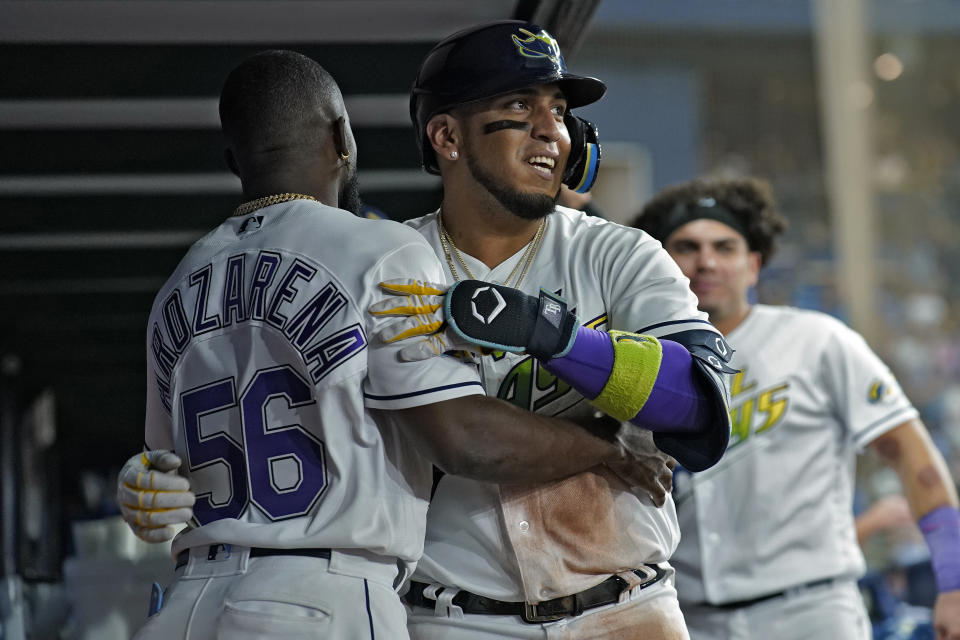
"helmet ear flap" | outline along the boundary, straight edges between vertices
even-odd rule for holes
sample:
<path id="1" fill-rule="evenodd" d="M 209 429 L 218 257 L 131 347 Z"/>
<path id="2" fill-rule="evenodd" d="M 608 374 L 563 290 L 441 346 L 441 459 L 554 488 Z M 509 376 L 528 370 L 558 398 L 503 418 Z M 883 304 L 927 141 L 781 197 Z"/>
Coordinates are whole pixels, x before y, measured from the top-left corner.
<path id="1" fill-rule="evenodd" d="M 419 150 L 421 164 L 428 173 L 435 175 L 440 175 L 440 171 L 432 145 L 428 138 L 426 130 L 427 124 L 431 116 L 438 112 L 440 105 L 437 97 L 425 92 L 421 91 L 414 87 L 410 100 L 410 108 L 411 120 L 414 126 L 414 132 Z"/>
<path id="2" fill-rule="evenodd" d="M 585 193 L 590 190 L 596 180 L 601 154 L 601 150 L 596 126 L 590 122 L 568 112 L 564 116 L 564 121 L 571 139 L 571 149 L 563 179 L 563 183 L 574 192 Z"/>

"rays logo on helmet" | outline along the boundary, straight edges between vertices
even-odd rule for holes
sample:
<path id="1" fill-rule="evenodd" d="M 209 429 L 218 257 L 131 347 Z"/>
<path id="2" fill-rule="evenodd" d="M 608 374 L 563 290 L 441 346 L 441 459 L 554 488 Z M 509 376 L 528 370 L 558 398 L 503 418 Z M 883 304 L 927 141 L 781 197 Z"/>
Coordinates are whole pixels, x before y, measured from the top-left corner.
<path id="1" fill-rule="evenodd" d="M 519 28 L 520 33 L 529 37 L 524 40 L 515 34 L 511 36 L 521 55 L 530 58 L 547 58 L 556 65 L 561 65 L 560 51 L 558 43 L 545 30 L 537 34 L 523 28 Z"/>

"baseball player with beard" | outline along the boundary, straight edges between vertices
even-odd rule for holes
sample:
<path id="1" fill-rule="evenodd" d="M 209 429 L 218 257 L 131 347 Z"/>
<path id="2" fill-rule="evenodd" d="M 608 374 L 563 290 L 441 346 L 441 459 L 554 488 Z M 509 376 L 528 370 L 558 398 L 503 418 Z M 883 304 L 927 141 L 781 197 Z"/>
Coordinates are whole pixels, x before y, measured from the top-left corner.
<path id="1" fill-rule="evenodd" d="M 192 518 L 190 527 L 172 542 L 177 574 L 161 608 L 137 634 L 136 638 L 406 638 L 405 611 L 396 592 L 421 554 L 433 463 L 445 471 L 480 480 L 524 483 L 559 479 L 609 461 L 624 477 L 642 480 L 643 471 L 626 464 L 622 448 L 568 421 L 525 412 L 503 401 L 485 397 L 475 368 L 448 356 L 418 363 L 399 361 L 397 345 L 371 344 L 368 338 L 386 322 L 365 312 L 382 297 L 377 282 L 411 275 L 424 280 L 444 278 L 441 264 L 421 235 L 396 223 L 356 218 L 356 149 L 340 92 L 334 80 L 316 62 L 293 52 L 272 51 L 252 56 L 231 72 L 221 93 L 220 112 L 230 168 L 240 177 L 247 202 L 191 248 L 155 299 L 148 327 L 147 452 L 132 459 L 121 472 L 119 498 L 124 514 L 145 538 L 162 539 L 171 535 L 167 524 Z M 179 467 L 183 477 L 163 473 Z"/>
<path id="2" fill-rule="evenodd" d="M 749 303 L 747 293 L 774 252 L 776 239 L 785 227 L 766 182 L 751 180 L 695 181 L 669 188 L 648 203 L 633 224 L 659 239 L 687 276 L 703 310 L 736 348 L 731 365 L 740 369 L 731 386 L 732 433 L 728 452 L 716 466 L 701 473 L 677 473 L 674 492 L 683 538 L 673 559 L 681 604 L 693 640 L 802 639 L 870 639 L 871 629 L 856 583 L 865 563 L 856 539 L 852 506 L 856 453 L 870 447 L 897 472 L 912 513 L 928 544 L 939 591 L 932 620 L 939 640 L 960 638 L 960 527 L 954 483 L 918 415 L 890 372 L 859 335 L 837 320 L 819 312 Z"/>
<path id="3" fill-rule="evenodd" d="M 407 223 L 428 240 L 445 265 L 444 281 L 384 283 L 397 297 L 374 306 L 373 313 L 401 315 L 380 337 L 408 344 L 400 355 L 412 360 L 478 344 L 495 350 L 478 361 L 485 392 L 542 415 L 589 416 L 598 408 L 622 421 L 614 437 L 653 456 L 661 455 L 643 435 L 652 431 L 659 447 L 693 468 L 708 468 L 723 454 L 730 431 L 720 372 L 730 350 L 697 307 L 685 279 L 659 244 L 639 232 L 555 204 L 562 183 L 582 191 L 594 181 L 599 150 L 593 127 L 568 111 L 599 99 L 606 88 L 599 80 L 568 74 L 555 39 L 537 25 L 505 20 L 454 34 L 434 47 L 422 63 L 411 95 L 411 113 L 426 170 L 443 176 L 443 201 L 438 211 Z M 557 638 L 666 639 L 687 638 L 668 562 L 680 536 L 671 499 L 659 506 L 599 466 L 560 482 L 497 484 L 447 474 L 440 479 L 431 502 L 424 553 L 407 594 L 410 634 L 415 639 Z"/>

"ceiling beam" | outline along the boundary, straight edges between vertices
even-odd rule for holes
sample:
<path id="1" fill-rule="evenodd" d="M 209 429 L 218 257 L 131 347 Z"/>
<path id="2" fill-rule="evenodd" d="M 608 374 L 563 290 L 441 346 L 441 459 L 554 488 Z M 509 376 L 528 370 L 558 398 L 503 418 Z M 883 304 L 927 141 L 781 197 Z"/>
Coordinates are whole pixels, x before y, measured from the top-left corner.
<path id="1" fill-rule="evenodd" d="M 16 99 L 0 100 L 0 130 L 48 129 L 86 129 L 91 128 L 114 129 L 197 129 L 201 128 L 220 129 L 217 97 L 198 98 L 76 99 Z M 401 95 L 345 95 L 345 104 L 353 127 L 410 127 L 409 96 Z"/>
<path id="2" fill-rule="evenodd" d="M 6 233 L 0 236 L 0 251 L 38 251 L 61 250 L 109 250 L 151 248 L 177 248 L 189 246 L 204 235 L 208 230 L 158 231 L 145 231 L 117 230 L 119 231 L 24 233 Z"/>
<path id="3" fill-rule="evenodd" d="M 222 0 L 214 2 L 188 2 L 180 0 L 46 0 L 42 1 L 0 1 L 0 43 L 66 43 L 101 44 L 108 43 L 139 44 L 232 43 L 245 44 L 381 42 L 434 42 L 453 32 L 480 22 L 510 16 L 514 0 L 455 1 L 443 0 L 328 0 Z"/>
<path id="4" fill-rule="evenodd" d="M 228 172 L 210 173 L 164 174 L 114 174 L 20 175 L 0 175 L 0 196 L 26 196 L 162 194 L 170 195 L 211 194 L 240 194 L 240 180 Z M 360 177 L 361 190 L 366 192 L 388 190 L 405 191 L 439 188 L 440 179 L 419 169 L 362 170 Z"/>

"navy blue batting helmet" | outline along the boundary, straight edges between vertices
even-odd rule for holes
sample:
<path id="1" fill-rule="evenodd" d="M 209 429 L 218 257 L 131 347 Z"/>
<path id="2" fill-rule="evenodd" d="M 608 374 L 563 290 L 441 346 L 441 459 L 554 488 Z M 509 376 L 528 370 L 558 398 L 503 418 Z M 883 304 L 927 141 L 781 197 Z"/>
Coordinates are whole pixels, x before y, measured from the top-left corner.
<path id="1" fill-rule="evenodd" d="M 425 169 L 430 173 L 440 174 L 433 149 L 426 135 L 426 125 L 433 116 L 460 105 L 540 84 L 557 84 L 566 97 L 568 108 L 583 106 L 599 100 L 606 91 L 605 83 L 595 78 L 575 75 L 568 72 L 557 41 L 538 25 L 516 20 L 506 20 L 484 24 L 457 32 L 434 46 L 422 62 L 411 92 L 410 113 Z M 592 184 L 599 155 L 595 126 L 580 119 L 582 141 L 578 140 L 577 131 L 571 131 L 572 145 L 568 168 L 584 164 L 588 156 L 593 164 L 587 168 L 589 180 L 579 175 L 563 181 L 572 187 L 579 185 L 582 192 Z"/>

